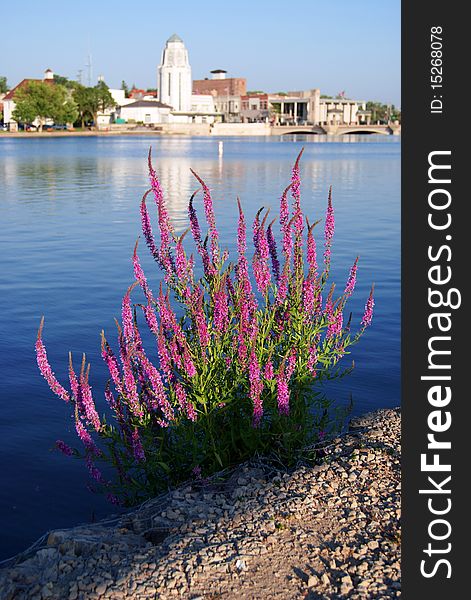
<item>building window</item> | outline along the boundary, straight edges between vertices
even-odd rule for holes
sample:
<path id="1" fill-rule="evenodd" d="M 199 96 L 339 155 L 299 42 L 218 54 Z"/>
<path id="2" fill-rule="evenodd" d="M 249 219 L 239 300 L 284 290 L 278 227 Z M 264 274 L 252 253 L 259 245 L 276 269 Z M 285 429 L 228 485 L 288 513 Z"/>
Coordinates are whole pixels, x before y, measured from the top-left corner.
<path id="1" fill-rule="evenodd" d="M 170 97 L 171 93 L 171 73 L 169 73 L 168 76 L 168 94 Z"/>

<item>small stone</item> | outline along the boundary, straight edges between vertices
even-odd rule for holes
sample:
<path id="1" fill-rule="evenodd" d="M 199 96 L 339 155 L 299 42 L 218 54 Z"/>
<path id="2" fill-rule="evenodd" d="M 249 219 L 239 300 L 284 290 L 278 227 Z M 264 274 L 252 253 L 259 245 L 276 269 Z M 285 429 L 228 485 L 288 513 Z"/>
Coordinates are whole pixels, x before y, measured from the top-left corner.
<path id="1" fill-rule="evenodd" d="M 310 575 L 308 578 L 307 585 L 308 588 L 313 588 L 318 586 L 319 585 L 319 581 L 318 577 L 314 575 Z"/>
<path id="2" fill-rule="evenodd" d="M 379 547 L 379 543 L 375 540 L 371 540 L 373 541 L 368 542 L 368 548 L 372 550 L 377 549 Z"/>
<path id="3" fill-rule="evenodd" d="M 107 586 L 107 584 L 103 582 L 103 583 L 98 584 L 95 590 L 96 593 L 101 596 L 102 595 L 106 592 Z"/>
<path id="4" fill-rule="evenodd" d="M 246 564 L 244 560 L 238 559 L 236 562 L 236 568 L 238 571 L 242 571 L 247 569 Z"/>

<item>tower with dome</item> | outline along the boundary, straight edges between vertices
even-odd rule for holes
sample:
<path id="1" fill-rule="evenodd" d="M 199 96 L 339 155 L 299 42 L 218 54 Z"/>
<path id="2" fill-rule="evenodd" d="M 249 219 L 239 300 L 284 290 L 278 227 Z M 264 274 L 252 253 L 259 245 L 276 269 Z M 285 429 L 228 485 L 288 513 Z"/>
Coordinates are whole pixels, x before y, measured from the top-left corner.
<path id="1" fill-rule="evenodd" d="M 158 69 L 158 83 L 159 101 L 170 106 L 175 112 L 186 113 L 191 112 L 192 96 L 192 79 L 191 68 L 189 61 L 188 52 L 183 41 L 177 34 L 173 34 L 167 41 L 162 53 L 161 63 Z"/>

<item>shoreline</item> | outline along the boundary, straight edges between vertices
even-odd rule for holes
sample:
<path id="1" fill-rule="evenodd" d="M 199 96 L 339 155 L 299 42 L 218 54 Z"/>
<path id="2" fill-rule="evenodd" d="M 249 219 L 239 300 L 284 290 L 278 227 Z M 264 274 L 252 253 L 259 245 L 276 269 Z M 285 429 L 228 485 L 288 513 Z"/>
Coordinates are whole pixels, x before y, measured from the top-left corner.
<path id="1" fill-rule="evenodd" d="M 232 600 L 242 597 L 290 600 L 296 598 L 400 598 L 400 409 L 382 409 L 353 419 L 346 434 L 331 441 L 323 448 L 324 462 L 319 465 L 301 465 L 289 472 L 278 470 L 265 461 L 250 461 L 234 469 L 223 483 L 213 479 L 204 486 L 191 482 L 108 521 L 50 532 L 44 546 L 28 559 L 0 570 L 0 600 L 17 600 L 70 600 L 142 598 L 184 598 L 222 597 Z"/>
<path id="2" fill-rule="evenodd" d="M 148 130 L 150 131 L 99 131 L 54 131 L 32 132 L 0 132 L 0 140 L 4 137 L 5 139 L 14 138 L 30 139 L 34 138 L 79 137 L 101 137 L 122 135 L 143 136 L 157 135 L 160 136 L 169 134 L 164 134 L 160 131 Z M 170 135 L 188 135 L 175 133 Z"/>
<path id="3" fill-rule="evenodd" d="M 18 139 L 55 138 L 96 137 L 132 136 L 193 137 L 210 137 L 215 139 L 236 137 L 253 138 L 278 138 L 287 135 L 308 135 L 327 139 L 347 137 L 351 135 L 369 135 L 374 134 L 387 137 L 391 135 L 373 131 L 367 132 L 356 131 L 343 133 L 334 131 L 328 132 L 299 130 L 290 131 L 290 127 L 286 127 L 287 132 L 280 128 L 276 132 L 266 128 L 243 127 L 231 128 L 229 123 L 227 127 L 213 128 L 204 125 L 188 126 L 160 129 L 135 129 L 121 130 L 122 129 L 68 131 L 62 130 L 36 132 L 38 131 L 18 132 L 0 131 L 0 139 Z M 392 137 L 400 137 L 400 133 L 394 133 Z"/>

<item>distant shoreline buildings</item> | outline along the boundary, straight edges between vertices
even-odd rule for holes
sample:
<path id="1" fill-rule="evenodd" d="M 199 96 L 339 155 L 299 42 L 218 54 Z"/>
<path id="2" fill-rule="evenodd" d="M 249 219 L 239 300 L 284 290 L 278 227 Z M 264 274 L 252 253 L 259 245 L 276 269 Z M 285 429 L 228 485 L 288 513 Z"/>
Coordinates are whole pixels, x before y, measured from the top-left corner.
<path id="1" fill-rule="evenodd" d="M 127 98 L 123 89 L 109 89 L 117 106 L 98 115 L 97 127 L 105 127 L 112 124 L 140 124 L 150 126 L 165 124 L 206 124 L 210 126 L 216 123 L 263 123 L 273 125 L 339 126 L 344 125 L 370 125 L 371 113 L 367 110 L 365 101 L 348 99 L 342 96 L 334 98 L 322 96 L 319 88 L 297 91 L 267 93 L 260 91 L 247 91 L 246 79 L 242 77 L 228 77 L 224 69 L 211 70 L 211 78 L 192 80 L 192 73 L 188 50 L 180 37 L 174 33 L 165 43 L 157 71 L 157 91 L 131 90 Z M 32 80 L 25 79 L 3 97 L 4 122 L 12 131 L 18 126 L 12 116 L 15 105 L 15 92 Z M 54 83 L 54 73 L 49 69 L 45 72 L 44 81 Z"/>

